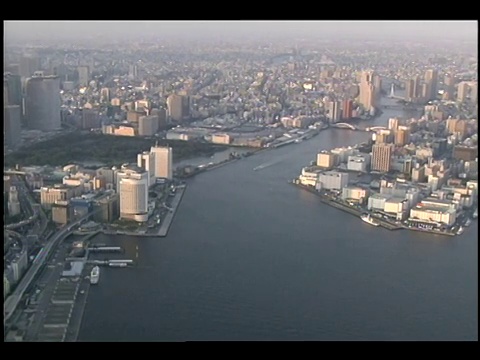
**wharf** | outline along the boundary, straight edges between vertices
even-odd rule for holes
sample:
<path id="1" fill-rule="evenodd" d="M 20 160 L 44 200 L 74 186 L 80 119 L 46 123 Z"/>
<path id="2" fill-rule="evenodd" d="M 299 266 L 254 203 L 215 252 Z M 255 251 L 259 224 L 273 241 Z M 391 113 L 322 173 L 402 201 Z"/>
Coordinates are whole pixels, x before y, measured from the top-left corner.
<path id="1" fill-rule="evenodd" d="M 148 234 L 148 236 L 154 236 L 165 237 L 167 234 L 176 212 L 186 189 L 186 185 L 182 185 L 184 186 L 179 186 L 177 187 L 177 191 L 172 201 L 172 211 L 167 214 L 163 220 L 159 230 L 157 234 Z"/>

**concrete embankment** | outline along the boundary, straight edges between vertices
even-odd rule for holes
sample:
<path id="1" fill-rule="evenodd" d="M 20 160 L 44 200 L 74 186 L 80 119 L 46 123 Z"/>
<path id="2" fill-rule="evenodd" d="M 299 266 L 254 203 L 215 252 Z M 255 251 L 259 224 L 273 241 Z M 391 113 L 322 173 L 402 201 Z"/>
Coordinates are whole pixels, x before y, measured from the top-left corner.
<path id="1" fill-rule="evenodd" d="M 147 236 L 154 236 L 165 237 L 167 234 L 176 212 L 186 189 L 186 185 L 185 185 L 181 187 L 177 187 L 177 190 L 175 195 L 172 201 L 172 211 L 169 212 L 163 220 L 159 230 L 157 234 L 150 234 Z"/>

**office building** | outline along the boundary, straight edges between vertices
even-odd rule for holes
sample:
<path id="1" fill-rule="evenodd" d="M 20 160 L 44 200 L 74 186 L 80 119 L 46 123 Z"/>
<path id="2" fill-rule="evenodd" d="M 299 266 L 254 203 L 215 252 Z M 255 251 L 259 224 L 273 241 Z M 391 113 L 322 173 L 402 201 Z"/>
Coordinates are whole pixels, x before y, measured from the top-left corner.
<path id="1" fill-rule="evenodd" d="M 394 146 L 395 145 L 391 144 L 379 143 L 381 144 L 374 144 L 372 147 L 372 153 L 371 170 L 375 171 L 386 172 L 390 171 L 391 165 L 391 159 L 393 154 Z"/>
<path id="2" fill-rule="evenodd" d="M 353 116 L 353 100 L 349 99 L 345 99 L 343 102 L 342 111 L 342 119 L 347 120 L 352 118 Z"/>
<path id="3" fill-rule="evenodd" d="M 120 218 L 132 220 L 139 222 L 146 222 L 148 219 L 148 173 L 140 168 L 135 169 L 131 169 L 128 174 L 122 177 L 119 182 L 120 210 Z"/>
<path id="4" fill-rule="evenodd" d="M 321 167 L 325 169 L 329 169 L 333 168 L 336 164 L 336 155 L 330 152 L 326 151 L 323 151 L 317 154 L 317 163 L 316 161 L 317 166 Z"/>
<path id="5" fill-rule="evenodd" d="M 464 81 L 458 84 L 457 97 L 457 101 L 460 102 L 465 102 L 467 99 L 468 93 L 470 88 L 468 82 Z"/>
<path id="6" fill-rule="evenodd" d="M 57 201 L 56 203 L 52 204 L 52 221 L 57 224 L 60 225 L 64 225 L 68 223 L 72 218 L 72 209 L 68 201 Z"/>
<path id="7" fill-rule="evenodd" d="M 53 187 L 42 187 L 40 192 L 41 196 L 41 204 L 45 209 L 49 209 L 58 201 L 66 201 L 71 199 L 75 194 L 75 190 L 70 187 L 62 185 L 56 185 Z"/>
<path id="8" fill-rule="evenodd" d="M 371 158 L 369 154 L 357 153 L 359 154 L 348 156 L 347 167 L 348 170 L 362 172 L 367 172 L 370 164 Z"/>
<path id="9" fill-rule="evenodd" d="M 457 160 L 472 161 L 478 158 L 478 147 L 476 146 L 464 146 L 458 145 L 454 147 L 453 152 L 453 158 Z"/>
<path id="10" fill-rule="evenodd" d="M 172 161 L 172 147 L 165 147 L 155 146 L 151 148 L 151 153 L 154 153 L 155 165 L 155 178 L 165 178 L 170 180 L 173 178 Z"/>
<path id="11" fill-rule="evenodd" d="M 8 105 L 4 107 L 4 145 L 11 149 L 15 149 L 19 146 L 21 139 L 21 111 L 20 106 L 16 105 Z"/>
<path id="12" fill-rule="evenodd" d="M 327 119 L 328 117 L 330 123 L 334 123 L 338 122 L 341 118 L 341 112 L 340 105 L 341 107 L 341 102 L 337 101 L 330 101 L 328 104 L 328 110 Z"/>
<path id="13" fill-rule="evenodd" d="M 318 180 L 321 189 L 332 190 L 340 190 L 348 185 L 349 175 L 350 174 L 342 172 L 334 171 L 327 171 L 319 174 L 319 178 Z"/>
<path id="14" fill-rule="evenodd" d="M 430 69 L 426 71 L 425 76 L 425 80 L 426 90 L 424 96 L 426 100 L 432 100 L 436 99 L 438 90 L 437 88 L 438 84 L 438 71 L 434 69 Z"/>
<path id="15" fill-rule="evenodd" d="M 54 76 L 36 76 L 28 79 L 26 83 L 26 92 L 25 111 L 27 127 L 30 129 L 46 131 L 61 129 L 60 105 L 61 107 L 60 88 L 59 78 Z"/>
<path id="16" fill-rule="evenodd" d="M 410 130 L 408 126 L 399 126 L 396 132 L 395 133 L 395 139 L 394 141 L 395 145 L 399 146 L 403 146 L 409 143 L 410 134 Z"/>
<path id="17" fill-rule="evenodd" d="M 212 143 L 219 144 L 230 144 L 232 141 L 232 139 L 230 135 L 222 133 L 217 133 L 219 134 L 212 134 Z"/>
<path id="18" fill-rule="evenodd" d="M 120 215 L 119 210 L 119 194 L 112 191 L 107 191 L 104 195 L 96 200 L 93 205 L 94 216 L 94 221 L 102 223 L 109 223 L 119 218 Z"/>
<path id="19" fill-rule="evenodd" d="M 142 169 L 148 173 L 148 181 L 149 179 L 148 185 L 149 187 L 155 184 L 155 153 L 146 151 L 144 151 L 144 152 L 137 155 L 137 166 Z"/>
<path id="20" fill-rule="evenodd" d="M 190 100 L 188 96 L 172 94 L 167 99 L 167 105 L 168 117 L 172 120 L 178 122 L 182 122 L 190 117 Z"/>
<path id="21" fill-rule="evenodd" d="M 83 129 L 87 129 L 87 130 L 95 128 L 101 128 L 101 120 L 97 111 L 96 110 L 88 109 L 83 109 L 82 111 L 81 128 Z"/>
<path id="22" fill-rule="evenodd" d="M 455 91 L 455 80 L 454 76 L 450 74 L 446 74 L 444 77 L 444 92 L 443 99 L 448 101 L 453 100 Z"/>
<path id="23" fill-rule="evenodd" d="M 138 135 L 141 136 L 153 136 L 158 130 L 158 116 L 152 115 L 150 116 L 141 116 L 138 121 Z"/>
<path id="24" fill-rule="evenodd" d="M 398 127 L 400 124 L 400 122 L 398 118 L 394 117 L 395 118 L 389 118 L 388 125 L 388 129 L 394 131 L 396 131 Z"/>
<path id="25" fill-rule="evenodd" d="M 359 88 L 360 88 L 359 98 L 359 102 L 363 107 L 366 111 L 370 112 L 374 111 L 375 103 L 375 93 L 376 95 L 375 87 L 373 84 L 373 78 L 374 74 L 373 71 L 364 71 L 361 75 Z"/>
<path id="26" fill-rule="evenodd" d="M 414 102 L 416 99 L 416 84 L 414 79 L 408 79 L 405 83 L 405 100 L 408 102 Z"/>

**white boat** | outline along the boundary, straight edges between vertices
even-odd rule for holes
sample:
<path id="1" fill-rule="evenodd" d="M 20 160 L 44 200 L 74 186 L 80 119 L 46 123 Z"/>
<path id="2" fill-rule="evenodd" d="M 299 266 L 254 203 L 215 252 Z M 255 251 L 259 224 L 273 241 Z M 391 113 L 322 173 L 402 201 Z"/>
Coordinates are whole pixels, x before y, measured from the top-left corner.
<path id="1" fill-rule="evenodd" d="M 99 280 L 100 268 L 97 266 L 96 266 L 92 269 L 90 277 L 90 283 L 93 284 L 97 284 Z"/>
<path id="2" fill-rule="evenodd" d="M 460 226 L 456 233 L 457 235 L 461 235 L 463 233 L 464 229 L 462 226 Z"/>
<path id="3" fill-rule="evenodd" d="M 370 214 L 363 214 L 362 216 L 361 214 L 361 219 L 365 222 L 371 225 L 375 226 L 379 226 L 380 224 L 371 217 Z"/>

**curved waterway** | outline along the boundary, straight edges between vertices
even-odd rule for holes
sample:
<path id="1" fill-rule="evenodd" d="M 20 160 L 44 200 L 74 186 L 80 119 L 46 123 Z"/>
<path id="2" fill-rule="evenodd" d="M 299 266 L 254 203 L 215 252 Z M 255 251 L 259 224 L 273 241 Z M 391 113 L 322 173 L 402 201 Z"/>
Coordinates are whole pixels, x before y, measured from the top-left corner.
<path id="1" fill-rule="evenodd" d="M 121 269 L 101 268 L 100 284 L 90 289 L 79 341 L 173 341 L 196 340 L 476 340 L 478 336 L 478 281 L 477 220 L 461 236 L 449 237 L 405 231 L 392 232 L 382 228 L 375 228 L 348 214 L 322 204 L 316 196 L 288 184 L 316 155 L 319 150 L 358 143 L 368 140 L 369 133 L 329 128 L 310 140 L 264 152 L 192 178 L 166 238 L 139 238 L 99 235 L 95 241 L 126 247 L 125 258 L 138 258 L 138 267 Z M 413 116 L 386 109 L 382 116 L 368 123 L 371 125 L 385 125 L 391 116 Z M 257 172 L 253 168 L 270 163 Z"/>

